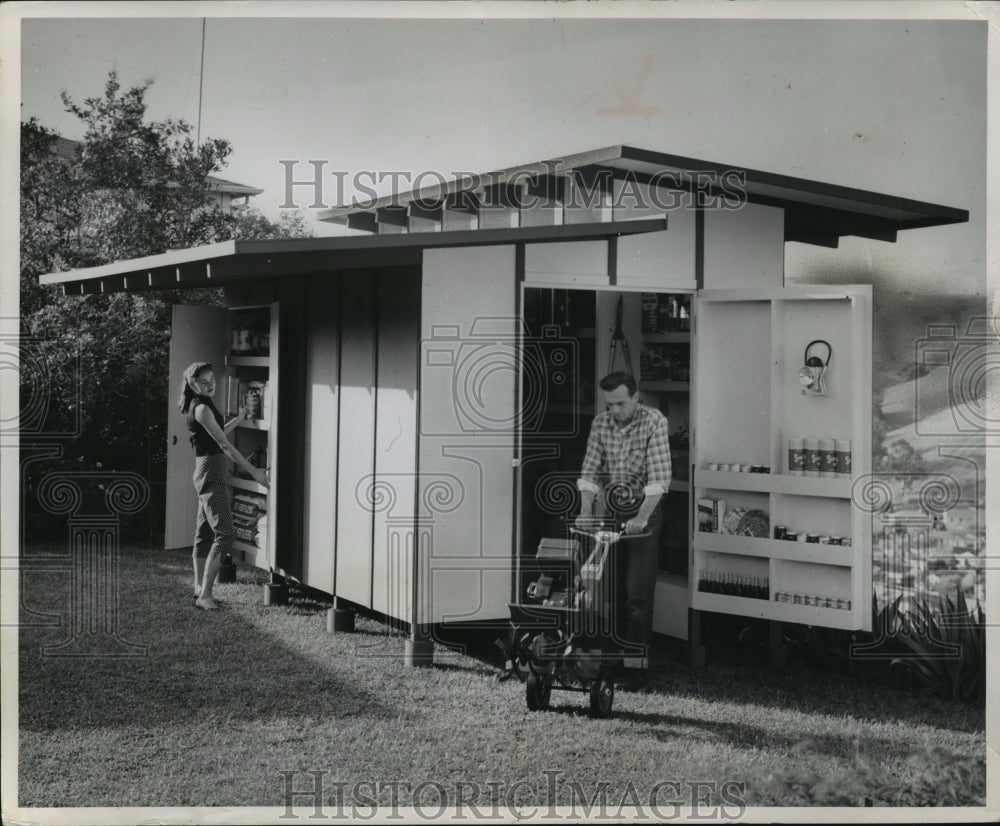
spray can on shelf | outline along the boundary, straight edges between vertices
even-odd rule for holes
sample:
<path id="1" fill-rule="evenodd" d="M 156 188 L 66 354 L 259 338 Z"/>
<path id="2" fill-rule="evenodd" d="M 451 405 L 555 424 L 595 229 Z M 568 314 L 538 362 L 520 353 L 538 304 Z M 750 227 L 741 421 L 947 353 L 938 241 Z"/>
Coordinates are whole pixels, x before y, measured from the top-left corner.
<path id="1" fill-rule="evenodd" d="M 837 474 L 842 475 L 850 476 L 852 472 L 852 444 L 850 440 L 843 440 L 839 439 L 835 441 L 836 469 Z"/>
<path id="2" fill-rule="evenodd" d="M 815 477 L 820 475 L 821 465 L 821 456 L 819 448 L 819 443 L 817 439 L 809 438 L 803 440 L 806 459 L 805 475 Z"/>
<path id="3" fill-rule="evenodd" d="M 818 444 L 820 455 L 820 475 L 824 477 L 834 477 L 837 473 L 837 457 L 835 449 L 835 440 L 831 439 L 820 439 Z"/>
<path id="4" fill-rule="evenodd" d="M 804 475 L 806 468 L 806 457 L 803 439 L 799 438 L 790 438 L 787 440 L 788 448 L 788 471 L 791 475 L 795 475 L 799 476 Z"/>

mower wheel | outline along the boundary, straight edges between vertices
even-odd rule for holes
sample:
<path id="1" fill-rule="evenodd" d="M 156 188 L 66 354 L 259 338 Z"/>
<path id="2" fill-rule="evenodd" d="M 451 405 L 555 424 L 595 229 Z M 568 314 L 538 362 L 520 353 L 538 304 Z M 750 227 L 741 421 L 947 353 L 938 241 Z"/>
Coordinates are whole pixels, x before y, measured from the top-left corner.
<path id="1" fill-rule="evenodd" d="M 549 677 L 535 673 L 530 667 L 526 681 L 526 699 L 528 709 L 532 711 L 544 710 L 548 709 L 551 692 L 551 683 Z"/>
<path id="2" fill-rule="evenodd" d="M 592 682 L 590 690 L 590 713 L 592 717 L 602 718 L 610 716 L 614 698 L 614 681 L 606 671 L 602 670 L 598 677 Z"/>

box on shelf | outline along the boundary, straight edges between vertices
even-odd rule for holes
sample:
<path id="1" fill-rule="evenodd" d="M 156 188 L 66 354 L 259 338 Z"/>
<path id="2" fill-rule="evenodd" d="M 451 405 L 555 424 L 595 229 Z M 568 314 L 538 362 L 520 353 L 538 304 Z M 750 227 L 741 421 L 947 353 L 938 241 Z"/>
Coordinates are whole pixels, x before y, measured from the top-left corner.
<path id="1" fill-rule="evenodd" d="M 690 357 L 685 345 L 653 344 L 645 344 L 640 354 L 640 381 L 669 381 L 686 382 L 690 381 Z"/>
<path id="2" fill-rule="evenodd" d="M 246 356 L 250 355 L 263 356 L 269 355 L 270 346 L 270 313 L 268 308 L 255 308 L 233 313 L 231 326 L 230 353 L 237 356 Z"/>
<path id="3" fill-rule="evenodd" d="M 726 499 L 699 498 L 697 504 L 698 530 L 702 532 L 720 533 L 726 511 Z"/>
<path id="4" fill-rule="evenodd" d="M 234 532 L 237 539 L 252 544 L 256 543 L 258 531 L 258 520 L 250 518 L 234 515 L 232 520 Z"/>
<path id="5" fill-rule="evenodd" d="M 691 301 L 690 296 L 654 293 L 642 293 L 641 300 L 641 331 L 647 333 L 685 332 L 690 330 L 690 311 Z"/>
<path id="6" fill-rule="evenodd" d="M 228 411 L 230 415 L 236 415 L 241 405 L 245 406 L 247 411 L 246 418 L 252 420 L 261 420 L 266 418 L 265 413 L 267 409 L 268 393 L 268 381 L 237 376 L 229 382 Z"/>
<path id="7" fill-rule="evenodd" d="M 234 515 L 255 519 L 267 510 L 265 497 L 249 493 L 244 493 L 233 494 L 232 509 Z"/>
<path id="8" fill-rule="evenodd" d="M 721 533 L 732 535 L 760 538 L 766 538 L 770 536 L 769 516 L 766 511 L 739 506 L 728 511 L 724 517 L 721 529 Z"/>

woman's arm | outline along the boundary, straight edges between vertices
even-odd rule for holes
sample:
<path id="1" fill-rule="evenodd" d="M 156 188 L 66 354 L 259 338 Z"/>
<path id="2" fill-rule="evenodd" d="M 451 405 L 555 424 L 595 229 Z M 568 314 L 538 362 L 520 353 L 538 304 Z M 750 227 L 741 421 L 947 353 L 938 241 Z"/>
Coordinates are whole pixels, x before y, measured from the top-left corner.
<path id="1" fill-rule="evenodd" d="M 253 467 L 247 460 L 228 440 L 222 428 L 220 428 L 210 410 L 203 404 L 199 404 L 195 411 L 195 418 L 217 443 L 224 454 L 240 467 L 250 474 L 259 484 L 269 488 L 266 469 Z"/>
<path id="2" fill-rule="evenodd" d="M 246 405 L 241 404 L 238 409 L 236 417 L 224 425 L 223 431 L 226 435 L 233 430 L 237 425 L 238 423 L 246 418 Z"/>

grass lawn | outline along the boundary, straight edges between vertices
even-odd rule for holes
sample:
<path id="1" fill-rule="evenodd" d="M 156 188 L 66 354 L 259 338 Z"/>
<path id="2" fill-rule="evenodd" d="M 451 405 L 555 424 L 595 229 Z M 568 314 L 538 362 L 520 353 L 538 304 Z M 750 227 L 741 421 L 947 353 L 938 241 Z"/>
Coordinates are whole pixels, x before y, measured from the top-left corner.
<path id="1" fill-rule="evenodd" d="M 144 656 L 123 659 L 51 657 L 41 651 L 66 639 L 71 576 L 66 572 L 30 571 L 23 575 L 19 700 L 20 706 L 19 802 L 21 806 L 285 806 L 285 772 L 324 771 L 331 801 L 338 781 L 356 798 L 355 783 L 438 782 L 423 789 L 428 806 L 440 789 L 483 805 L 506 799 L 518 781 L 517 801 L 546 800 L 546 783 L 560 804 L 587 801 L 604 787 L 613 810 L 634 789 L 644 803 L 655 784 L 674 782 L 658 792 L 662 812 L 671 798 L 689 806 L 694 782 L 703 782 L 702 795 L 722 804 L 723 783 L 730 782 L 729 800 L 755 806 L 854 803 L 867 795 L 875 805 L 984 805 L 985 711 L 801 666 L 779 672 L 715 661 L 697 670 L 660 654 L 649 693 L 617 693 L 611 719 L 589 719 L 585 694 L 553 692 L 551 711 L 529 713 L 519 681 L 499 682 L 496 663 L 437 647 L 431 668 L 406 668 L 401 661 L 403 637 L 361 617 L 354 634 L 327 634 L 325 604 L 295 592 L 287 607 L 264 607 L 260 573 L 241 569 L 238 582 L 216 588 L 226 609 L 209 615 L 192 607 L 189 555 L 125 547 L 120 556 L 119 635 L 146 648 Z M 62 616 L 62 627 L 37 627 L 36 611 Z M 386 805 L 399 789 L 363 787 Z M 311 776 L 292 775 L 295 789 L 312 787 Z M 302 817 L 312 813 L 310 800 L 296 803 Z M 65 554 L 65 544 L 30 551 Z"/>

